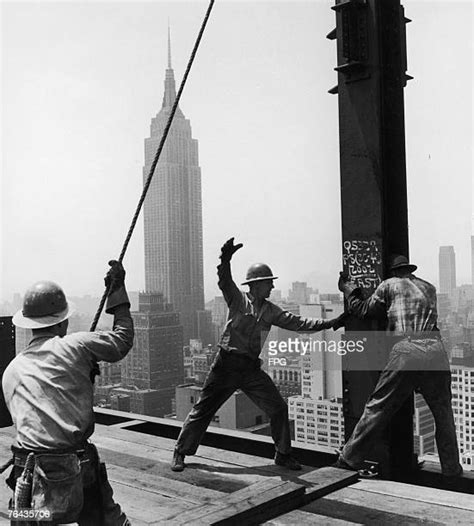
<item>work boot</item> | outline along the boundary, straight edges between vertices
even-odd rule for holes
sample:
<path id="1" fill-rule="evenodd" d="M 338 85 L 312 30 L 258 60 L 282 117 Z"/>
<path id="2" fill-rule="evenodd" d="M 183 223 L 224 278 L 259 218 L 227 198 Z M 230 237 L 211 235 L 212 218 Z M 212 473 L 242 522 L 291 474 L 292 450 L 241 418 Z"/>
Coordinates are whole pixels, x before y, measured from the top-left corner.
<path id="1" fill-rule="evenodd" d="M 174 452 L 172 461 L 171 466 L 171 470 L 176 472 L 180 472 L 184 470 L 185 466 L 184 461 L 185 455 L 180 453 L 175 449 Z"/>
<path id="2" fill-rule="evenodd" d="M 302 469 L 301 464 L 293 457 L 289 454 L 283 454 L 276 452 L 274 460 L 275 464 L 287 468 L 285 469 L 293 470 L 297 471 Z"/>

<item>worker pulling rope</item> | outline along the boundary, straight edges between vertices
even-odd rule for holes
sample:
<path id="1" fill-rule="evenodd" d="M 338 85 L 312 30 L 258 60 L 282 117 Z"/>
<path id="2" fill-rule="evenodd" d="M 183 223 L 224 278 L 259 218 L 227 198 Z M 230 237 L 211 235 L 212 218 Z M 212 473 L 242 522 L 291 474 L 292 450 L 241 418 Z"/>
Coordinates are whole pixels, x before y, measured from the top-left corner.
<path id="1" fill-rule="evenodd" d="M 178 105 L 183 91 L 196 54 L 198 49 L 206 26 L 212 10 L 215 0 L 211 0 L 202 23 L 193 49 L 184 74 L 183 78 L 173 105 L 165 128 L 161 140 L 154 158 L 146 181 L 129 229 L 118 260 L 121 264 L 123 260 L 130 240 L 137 222 L 139 215 L 154 174 L 155 169 L 160 157 Z M 107 287 L 102 297 L 97 311 L 90 328 L 91 332 L 95 330 L 109 292 Z M 96 374 L 100 374 L 97 368 Z"/>

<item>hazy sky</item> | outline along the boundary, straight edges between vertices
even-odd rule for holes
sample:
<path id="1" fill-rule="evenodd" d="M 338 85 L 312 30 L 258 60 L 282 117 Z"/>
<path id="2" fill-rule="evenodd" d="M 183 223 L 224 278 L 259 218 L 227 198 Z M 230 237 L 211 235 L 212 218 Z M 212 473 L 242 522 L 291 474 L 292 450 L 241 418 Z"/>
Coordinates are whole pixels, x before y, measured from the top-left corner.
<path id="1" fill-rule="evenodd" d="M 150 120 L 161 108 L 167 53 L 167 25 L 171 24 L 173 66 L 176 80 L 180 81 L 208 3 L 200 1 L 174 2 L 1 2 L 2 141 L 0 302 L 38 279 L 52 279 L 63 285 L 69 295 L 101 294 L 107 259 L 117 257 L 141 191 L 144 138 L 149 135 Z M 217 292 L 215 270 L 220 244 L 233 235 L 246 246 L 235 258 L 234 275 L 239 282 L 250 262 L 267 261 L 280 277 L 277 287 L 286 290 L 293 280 L 306 281 L 324 291 L 335 291 L 341 255 L 337 97 L 326 93 L 336 82 L 336 44 L 324 37 L 336 25 L 332 2 L 307 1 L 237 2 L 217 1 L 180 105 L 198 140 L 203 186 L 205 289 L 208 300 Z M 421 276 L 437 282 L 439 245 L 455 245 L 459 283 L 470 282 L 470 240 L 472 215 L 473 139 L 473 23 L 471 2 L 405 0 L 406 15 L 414 21 L 407 26 L 409 73 L 416 78 L 405 89 L 411 259 L 419 265 Z M 143 233 L 141 220 L 125 257 L 129 289 L 144 288 Z"/>

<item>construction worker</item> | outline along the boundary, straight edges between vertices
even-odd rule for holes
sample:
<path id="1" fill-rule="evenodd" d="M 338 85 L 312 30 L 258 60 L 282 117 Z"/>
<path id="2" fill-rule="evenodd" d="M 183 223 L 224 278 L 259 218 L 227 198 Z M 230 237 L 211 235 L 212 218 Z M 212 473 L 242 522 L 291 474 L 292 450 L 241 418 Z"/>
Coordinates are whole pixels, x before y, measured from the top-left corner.
<path id="1" fill-rule="evenodd" d="M 395 413 L 416 389 L 423 395 L 435 419 L 437 447 L 443 474 L 449 477 L 460 476 L 463 471 L 460 462 L 451 402 L 451 374 L 448 360 L 437 325 L 437 300 L 435 287 L 412 273 L 418 268 L 409 262 L 405 256 L 397 255 L 392 257 L 390 267 L 391 277 L 382 282 L 371 296 L 364 300 L 359 289 L 342 272 L 339 281 L 339 289 L 344 293 L 350 313 L 362 319 L 371 318 L 386 319 L 388 335 L 393 344 L 387 365 L 381 375 L 350 438 L 343 448 L 336 465 L 338 467 L 357 470 L 362 468 L 364 461 L 370 459 L 372 449 L 380 434 Z"/>
<path id="2" fill-rule="evenodd" d="M 293 470 L 301 470 L 301 465 L 291 454 L 291 441 L 287 405 L 272 380 L 260 367 L 259 355 L 269 330 L 274 325 L 292 331 L 315 332 L 331 328 L 337 329 L 342 324 L 342 317 L 330 320 L 308 319 L 293 314 L 268 301 L 276 277 L 268 266 L 261 263 L 253 265 L 248 270 L 246 280 L 242 285 L 249 285 L 249 292 L 245 293 L 241 292 L 232 279 L 230 263 L 233 254 L 244 245 L 234 245 L 234 238 L 230 238 L 222 247 L 218 269 L 218 283 L 229 309 L 227 322 L 219 344 L 220 350 L 205 382 L 198 400 L 186 419 L 177 441 L 171 466 L 172 471 L 182 471 L 185 466 L 184 461 L 185 455 L 195 454 L 203 435 L 216 412 L 237 389 L 241 389 L 252 401 L 270 417 L 272 437 L 276 447 L 275 464 Z"/>
<path id="3" fill-rule="evenodd" d="M 13 321 L 16 326 L 32 330 L 32 338 L 26 349 L 15 357 L 5 370 L 2 382 L 5 399 L 16 429 L 16 439 L 13 448 L 14 466 L 7 482 L 11 489 L 15 488 L 30 453 L 34 453 L 35 462 L 30 509 L 48 509 L 54 524 L 78 521 L 79 525 L 122 526 L 130 524 L 120 507 L 113 499 L 104 464 L 100 463 L 96 448 L 88 440 L 94 429 L 92 370 L 97 361 L 116 362 L 125 357 L 132 346 L 134 334 L 129 301 L 124 283 L 125 272 L 120 262 L 110 261 L 111 268 L 105 279 L 109 292 L 105 311 L 114 315 L 113 330 L 101 332 L 79 332 L 67 335 L 68 320 L 73 312 L 73 306 L 66 298 L 62 288 L 50 281 L 40 281 L 29 288 L 25 294 L 22 309 L 14 315 Z M 10 507 L 14 506 L 15 495 Z"/>

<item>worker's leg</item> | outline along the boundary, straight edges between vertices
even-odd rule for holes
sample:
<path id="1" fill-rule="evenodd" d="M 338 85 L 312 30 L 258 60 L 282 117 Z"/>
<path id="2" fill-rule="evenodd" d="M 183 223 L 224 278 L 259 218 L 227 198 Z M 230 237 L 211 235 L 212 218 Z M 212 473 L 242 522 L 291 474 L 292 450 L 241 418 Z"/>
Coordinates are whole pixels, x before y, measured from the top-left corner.
<path id="1" fill-rule="evenodd" d="M 451 402 L 452 395 L 451 390 L 451 373 L 449 369 L 449 363 L 446 356 L 444 367 L 440 367 L 439 370 L 427 371 L 421 375 L 420 390 L 426 401 L 435 419 L 436 433 L 435 437 L 439 456 L 443 474 L 447 476 L 455 476 L 462 473 L 462 467 L 459 462 L 459 454 L 454 419 Z"/>
<path id="2" fill-rule="evenodd" d="M 176 451 L 183 455 L 194 455 L 208 426 L 216 412 L 233 393 L 237 389 L 236 382 L 236 374 L 224 368 L 220 362 L 217 362 L 210 372 L 201 391 L 199 398 L 185 420 L 176 444 Z"/>
<path id="3" fill-rule="evenodd" d="M 273 382 L 267 374 L 259 368 L 250 369 L 241 386 L 242 391 L 261 409 L 270 417 L 272 438 L 274 440 L 276 451 L 283 455 L 288 455 L 291 451 L 291 440 L 287 405 Z"/>
<path id="4" fill-rule="evenodd" d="M 374 444 L 381 432 L 395 413 L 403 404 L 409 395 L 413 392 L 418 372 L 414 370 L 413 357 L 409 353 L 407 347 L 400 343 L 395 346 L 390 355 L 390 359 L 365 407 L 364 411 L 351 436 L 341 452 L 340 458 L 354 469 L 360 469 L 363 465 L 364 460 L 368 460 Z"/>

